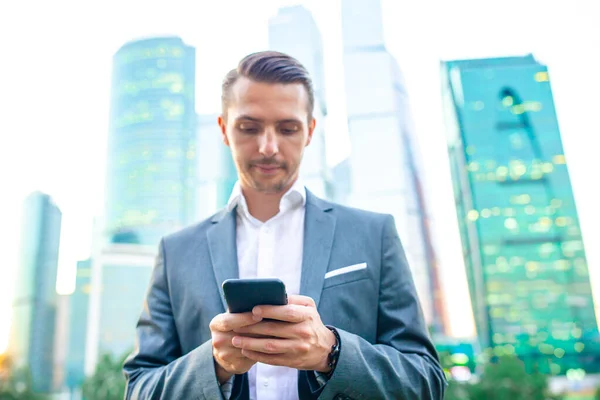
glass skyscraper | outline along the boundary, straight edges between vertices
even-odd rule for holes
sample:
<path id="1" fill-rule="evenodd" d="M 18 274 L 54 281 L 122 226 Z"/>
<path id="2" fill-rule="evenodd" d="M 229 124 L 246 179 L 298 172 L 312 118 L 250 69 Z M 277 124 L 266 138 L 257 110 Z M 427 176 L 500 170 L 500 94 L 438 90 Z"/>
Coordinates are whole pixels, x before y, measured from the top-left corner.
<path id="1" fill-rule="evenodd" d="M 292 6 L 279 9 L 278 14 L 269 20 L 269 49 L 285 53 L 297 59 L 308 71 L 313 81 L 315 96 L 315 105 L 314 116 L 318 122 L 311 143 L 305 150 L 300 171 L 300 177 L 306 187 L 316 195 L 323 198 L 327 197 L 328 191 L 328 174 L 325 144 L 325 133 L 324 129 L 327 112 L 325 93 L 323 49 L 321 35 L 311 13 L 302 6 Z"/>
<path id="2" fill-rule="evenodd" d="M 530 56 L 442 62 L 443 92 L 454 191 L 468 281 L 479 340 L 483 348 L 493 349 L 494 355 L 515 354 L 522 358 L 530 368 L 536 365 L 545 373 L 563 374 L 572 368 L 600 369 L 600 346 L 589 275 L 577 212 L 558 125 L 547 67 Z"/>
<path id="3" fill-rule="evenodd" d="M 87 329 L 85 364 L 85 374 L 92 374 L 97 362 L 105 353 L 118 359 L 133 349 L 134 345 L 136 324 L 143 309 L 144 298 L 148 287 L 156 255 L 156 247 L 127 244 L 113 244 L 107 246 L 92 258 L 91 292 L 89 299 L 89 313 Z"/>
<path id="4" fill-rule="evenodd" d="M 197 198 L 198 220 L 205 219 L 216 212 L 227 204 L 234 185 L 237 180 L 237 172 L 232 158 L 230 149 L 223 142 L 221 130 L 217 122 L 218 114 L 197 115 L 197 137 L 198 151 L 197 165 L 198 171 Z"/>
<path id="5" fill-rule="evenodd" d="M 17 282 L 14 293 L 11 333 L 8 352 L 17 366 L 27 366 L 31 373 L 34 391 L 47 392 L 52 391 L 54 359 L 54 336 L 56 324 L 56 311 L 57 301 L 56 284 L 62 213 L 47 193 L 34 192 L 25 199 L 23 210 L 20 257 L 17 273 Z"/>
<path id="6" fill-rule="evenodd" d="M 75 289 L 73 293 L 69 296 L 69 314 L 68 323 L 69 327 L 67 356 L 65 370 L 65 385 L 71 390 L 75 390 L 81 386 L 85 377 L 84 371 L 87 331 L 87 322 L 89 306 L 89 300 L 91 289 L 91 259 L 77 262 Z"/>
<path id="7" fill-rule="evenodd" d="M 408 259 L 427 322 L 435 332 L 445 331 L 445 313 L 438 279 L 437 266 L 427 222 L 427 214 L 421 186 L 420 163 L 414 137 L 414 131 L 404 79 L 396 61 L 386 49 L 384 42 L 380 0 L 342 0 L 342 22 L 343 32 L 345 85 L 351 152 L 349 159 L 350 185 L 349 204 L 356 207 L 391 214 L 395 217 L 396 225 Z"/>
<path id="8" fill-rule="evenodd" d="M 176 37 L 162 37 L 129 42 L 119 49 L 114 56 L 113 63 L 112 88 L 105 213 L 107 234 L 110 242 L 147 244 L 156 246 L 161 237 L 192 222 L 196 208 L 195 199 L 196 170 L 195 87 L 195 50 Z"/>

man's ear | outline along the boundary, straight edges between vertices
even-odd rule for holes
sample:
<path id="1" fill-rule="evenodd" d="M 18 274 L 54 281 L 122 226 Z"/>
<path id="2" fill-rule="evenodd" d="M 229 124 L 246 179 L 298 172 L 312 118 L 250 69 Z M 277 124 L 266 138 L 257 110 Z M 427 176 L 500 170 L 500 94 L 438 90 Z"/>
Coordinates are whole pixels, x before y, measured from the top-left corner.
<path id="1" fill-rule="evenodd" d="M 307 140 L 305 146 L 308 146 L 312 140 L 313 135 L 316 125 L 317 122 L 315 118 L 311 118 L 308 128 L 308 133 Z"/>
<path id="2" fill-rule="evenodd" d="M 218 118 L 218 123 L 221 130 L 223 143 L 228 146 L 230 146 L 228 137 L 227 136 L 226 121 L 224 116 L 220 115 Z"/>

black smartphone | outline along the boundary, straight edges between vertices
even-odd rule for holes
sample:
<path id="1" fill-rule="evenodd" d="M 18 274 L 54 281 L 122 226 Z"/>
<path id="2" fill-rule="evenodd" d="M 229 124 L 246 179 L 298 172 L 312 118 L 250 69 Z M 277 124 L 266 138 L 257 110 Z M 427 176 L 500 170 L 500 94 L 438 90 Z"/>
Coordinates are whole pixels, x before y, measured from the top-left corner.
<path id="1" fill-rule="evenodd" d="M 229 312 L 236 313 L 251 312 L 254 307 L 258 305 L 287 305 L 287 295 L 285 285 L 281 280 L 274 278 L 268 279 L 229 279 L 224 281 L 222 285 Z"/>

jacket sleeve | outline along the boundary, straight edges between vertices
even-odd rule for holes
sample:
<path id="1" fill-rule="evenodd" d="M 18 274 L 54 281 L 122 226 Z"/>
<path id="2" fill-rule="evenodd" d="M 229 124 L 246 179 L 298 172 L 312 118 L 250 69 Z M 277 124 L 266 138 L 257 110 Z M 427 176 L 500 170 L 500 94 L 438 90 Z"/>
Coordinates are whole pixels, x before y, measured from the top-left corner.
<path id="1" fill-rule="evenodd" d="M 314 396 L 323 399 L 365 399 L 442 400 L 447 383 L 434 346 L 430 340 L 410 270 L 392 216 L 387 216 L 383 227 L 382 244 L 382 264 L 378 311 L 377 340 L 376 344 L 372 344 L 357 335 L 338 329 L 341 341 L 341 348 L 337 366 L 332 376 L 323 388 L 318 388 L 307 373 L 301 373 L 299 387 L 310 388 Z"/>
<path id="2" fill-rule="evenodd" d="M 164 240 L 160 244 L 158 254 L 141 315 L 136 327 L 136 343 L 134 351 L 124 363 L 123 371 L 127 381 L 126 385 L 125 400 L 179 398 L 204 400 L 205 399 L 222 399 L 222 394 L 216 377 L 211 340 L 208 341 L 186 354 L 182 354 L 170 298 L 168 280 L 166 271 L 167 263 Z M 231 399 L 237 398 L 233 393 Z"/>

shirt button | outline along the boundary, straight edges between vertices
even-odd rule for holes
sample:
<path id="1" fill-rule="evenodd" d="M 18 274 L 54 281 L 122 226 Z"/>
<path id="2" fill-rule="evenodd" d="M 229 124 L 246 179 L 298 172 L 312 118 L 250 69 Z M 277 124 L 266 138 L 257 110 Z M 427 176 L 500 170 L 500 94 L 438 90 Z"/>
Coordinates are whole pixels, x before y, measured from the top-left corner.
<path id="1" fill-rule="evenodd" d="M 264 387 L 268 387 L 269 383 L 269 380 L 268 379 L 264 379 L 263 384 Z"/>

